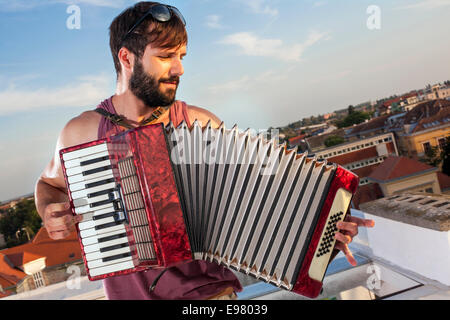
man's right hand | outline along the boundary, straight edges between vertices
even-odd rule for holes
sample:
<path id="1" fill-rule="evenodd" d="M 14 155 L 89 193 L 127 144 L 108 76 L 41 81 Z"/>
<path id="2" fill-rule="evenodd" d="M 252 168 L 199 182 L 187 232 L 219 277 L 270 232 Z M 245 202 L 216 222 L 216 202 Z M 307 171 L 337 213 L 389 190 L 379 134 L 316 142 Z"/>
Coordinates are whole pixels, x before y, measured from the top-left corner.
<path id="1" fill-rule="evenodd" d="M 74 216 L 71 211 L 69 202 L 64 202 L 62 203 L 52 203 L 48 205 L 45 209 L 44 216 L 44 225 L 51 239 L 55 240 L 59 240 L 68 237 L 73 230 L 74 225 L 82 220 L 82 216 Z"/>

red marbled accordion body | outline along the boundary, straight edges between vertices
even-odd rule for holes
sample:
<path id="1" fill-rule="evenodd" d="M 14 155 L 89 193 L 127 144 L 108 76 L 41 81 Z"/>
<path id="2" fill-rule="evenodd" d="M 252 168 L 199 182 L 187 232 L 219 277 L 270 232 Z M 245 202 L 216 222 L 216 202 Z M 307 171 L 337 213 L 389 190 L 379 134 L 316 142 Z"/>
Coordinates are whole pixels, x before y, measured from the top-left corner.
<path id="1" fill-rule="evenodd" d="M 148 261 L 141 261 L 135 260 L 134 268 L 114 272 L 97 276 L 90 276 L 87 268 L 90 280 L 96 280 L 112 276 L 144 270 L 148 268 L 164 268 L 192 260 L 193 255 L 186 227 L 185 219 L 176 182 L 173 165 L 170 156 L 170 148 L 167 140 L 164 125 L 156 124 L 130 130 L 112 137 L 68 148 L 60 151 L 63 171 L 67 186 L 69 185 L 63 158 L 63 154 L 76 150 L 107 142 L 111 161 L 116 164 L 124 158 L 132 157 L 145 207 L 156 259 Z M 337 166 L 313 232 L 296 280 L 294 277 L 292 291 L 309 297 L 316 297 L 320 292 L 323 283 L 311 278 L 308 273 L 317 247 L 319 243 L 336 194 L 341 187 L 353 195 L 356 191 L 359 180 L 357 176 L 341 167 Z M 134 242 L 134 235 L 130 228 L 126 226 L 129 241 L 132 246 Z M 115 178 L 119 184 L 123 181 L 118 173 Z M 80 238 L 84 261 L 87 267 L 86 258 Z M 72 197 L 69 191 L 69 197 L 73 209 L 74 207 Z"/>

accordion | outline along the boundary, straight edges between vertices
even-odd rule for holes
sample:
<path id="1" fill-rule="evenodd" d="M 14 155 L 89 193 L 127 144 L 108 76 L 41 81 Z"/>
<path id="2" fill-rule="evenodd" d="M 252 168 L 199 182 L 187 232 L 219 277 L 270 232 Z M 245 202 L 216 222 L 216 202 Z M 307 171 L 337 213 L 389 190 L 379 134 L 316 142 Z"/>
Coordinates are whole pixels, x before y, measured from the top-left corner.
<path id="1" fill-rule="evenodd" d="M 89 280 L 96 280 L 152 268 L 165 268 L 197 259 L 214 262 L 290 291 L 309 297 L 315 297 L 320 293 L 323 279 L 335 245 L 336 223 L 344 219 L 359 182 L 357 176 L 341 167 L 297 151 L 264 136 L 240 131 L 236 126 L 228 130 L 223 124 L 218 128 L 212 128 L 210 122 L 204 127 L 196 121 L 190 127 L 184 122 L 178 126 L 158 124 L 132 129 L 114 136 L 60 150 L 60 158 L 73 214 L 84 216 L 76 227 Z"/>

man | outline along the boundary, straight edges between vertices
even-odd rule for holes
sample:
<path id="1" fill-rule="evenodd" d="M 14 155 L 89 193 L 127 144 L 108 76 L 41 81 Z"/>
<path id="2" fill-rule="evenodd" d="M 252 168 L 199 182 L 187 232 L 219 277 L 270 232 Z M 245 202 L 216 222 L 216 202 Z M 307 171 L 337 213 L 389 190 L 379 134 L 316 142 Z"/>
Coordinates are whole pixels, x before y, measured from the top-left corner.
<path id="1" fill-rule="evenodd" d="M 54 157 L 48 165 L 37 182 L 35 191 L 36 205 L 50 237 L 55 240 L 67 237 L 73 229 L 74 224 L 80 222 L 80 218 L 72 216 L 58 154 L 60 149 L 99 139 L 125 130 L 131 127 L 137 127 L 159 116 L 156 121 L 166 124 L 170 121 L 178 123 L 184 120 L 191 124 L 196 118 L 204 124 L 210 121 L 213 127 L 218 127 L 221 121 L 212 113 L 204 109 L 175 101 L 176 92 L 180 78 L 184 72 L 182 60 L 186 53 L 187 37 L 184 20 L 181 14 L 176 8 L 153 2 L 140 2 L 123 12 L 115 18 L 110 27 L 110 45 L 117 75 L 117 85 L 115 95 L 101 103 L 98 107 L 101 112 L 87 111 L 69 121 L 62 131 L 58 139 Z M 235 297 L 234 293 L 242 290 L 241 284 L 230 270 L 216 264 L 203 261 L 195 261 L 170 268 L 163 273 L 157 270 L 151 270 L 105 279 L 104 285 L 108 299 L 225 299 Z M 344 251 L 351 262 L 352 257 L 347 245 L 357 233 L 358 225 L 364 225 L 368 222 L 361 220 L 350 220 L 341 226 L 342 232 L 338 234 L 338 248 Z M 112 113 L 119 121 L 110 121 Z M 162 115 L 159 107 L 164 107 Z M 155 283 L 154 290 L 149 290 Z"/>

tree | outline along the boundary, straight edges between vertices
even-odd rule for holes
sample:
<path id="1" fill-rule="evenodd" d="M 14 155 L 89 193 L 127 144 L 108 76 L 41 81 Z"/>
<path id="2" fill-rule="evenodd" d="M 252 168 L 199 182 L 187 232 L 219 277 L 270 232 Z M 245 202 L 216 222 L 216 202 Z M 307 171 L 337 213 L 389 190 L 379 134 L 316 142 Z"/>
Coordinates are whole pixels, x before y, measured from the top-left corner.
<path id="1" fill-rule="evenodd" d="M 359 124 L 365 121 L 366 120 L 370 119 L 370 115 L 368 113 L 364 112 L 357 111 L 353 111 L 353 112 L 340 121 L 337 121 L 336 126 L 337 124 L 338 128 L 342 128 L 351 126 L 355 124 Z"/>
<path id="2" fill-rule="evenodd" d="M 439 151 L 439 147 L 435 146 L 431 146 L 425 153 L 425 158 L 424 156 L 423 162 L 424 162 L 429 165 L 437 168 L 442 161 L 441 154 Z"/>
<path id="3" fill-rule="evenodd" d="M 345 142 L 345 139 L 343 137 L 334 135 L 330 135 L 324 142 L 324 144 L 328 147 L 330 147 L 341 144 Z"/>
<path id="4" fill-rule="evenodd" d="M 442 167 L 442 172 L 445 174 L 450 176 L 450 136 L 448 137 L 446 137 L 445 142 L 442 149 L 441 153 Z"/>
<path id="5" fill-rule="evenodd" d="M 355 112 L 355 110 L 353 106 L 354 105 L 349 105 L 348 110 L 348 115 L 349 115 Z"/>
<path id="6" fill-rule="evenodd" d="M 34 200 L 22 200 L 16 204 L 16 206 L 7 210 L 6 214 L 0 219 L 0 231 L 4 236 L 8 247 L 13 247 L 28 242 L 28 236 L 33 237 L 41 227 L 42 221 L 36 210 Z"/>

